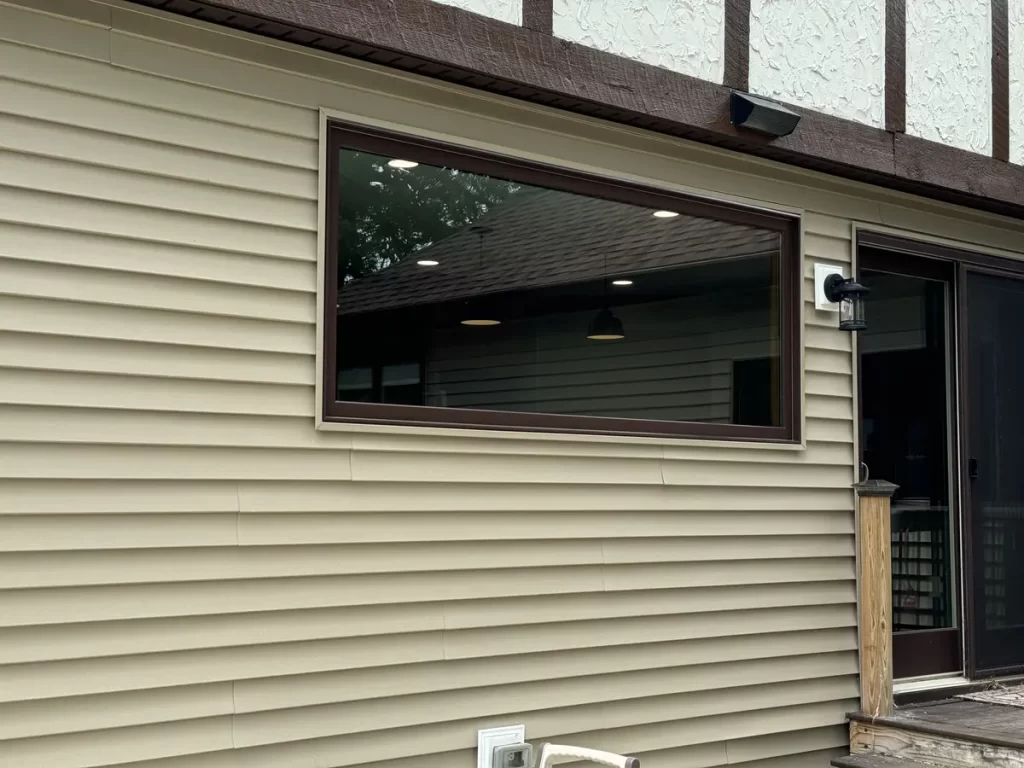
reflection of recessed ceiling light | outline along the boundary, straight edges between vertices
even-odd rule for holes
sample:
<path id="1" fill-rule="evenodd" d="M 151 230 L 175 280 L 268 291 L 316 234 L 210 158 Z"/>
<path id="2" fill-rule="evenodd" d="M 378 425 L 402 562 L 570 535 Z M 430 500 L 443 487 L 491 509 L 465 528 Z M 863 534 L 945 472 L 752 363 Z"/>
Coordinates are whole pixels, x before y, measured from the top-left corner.
<path id="1" fill-rule="evenodd" d="M 618 279 L 612 281 L 612 285 L 619 286 L 629 286 L 633 284 L 633 281 L 629 279 Z"/>
<path id="2" fill-rule="evenodd" d="M 665 210 L 658 210 L 653 213 L 653 216 L 659 218 L 670 218 L 675 217 L 679 215 L 679 213 L 673 211 Z"/>
<path id="3" fill-rule="evenodd" d="M 439 265 L 439 261 L 427 259 L 423 259 L 416 262 L 419 266 L 423 266 L 430 267 Z"/>
<path id="4" fill-rule="evenodd" d="M 478 327 L 491 326 L 496 326 L 501 324 L 501 320 L 491 319 L 465 319 L 460 321 L 462 325 Z"/>
<path id="5" fill-rule="evenodd" d="M 392 159 L 387 163 L 391 167 L 401 169 L 409 169 L 417 167 L 419 163 L 418 162 L 400 159 Z"/>

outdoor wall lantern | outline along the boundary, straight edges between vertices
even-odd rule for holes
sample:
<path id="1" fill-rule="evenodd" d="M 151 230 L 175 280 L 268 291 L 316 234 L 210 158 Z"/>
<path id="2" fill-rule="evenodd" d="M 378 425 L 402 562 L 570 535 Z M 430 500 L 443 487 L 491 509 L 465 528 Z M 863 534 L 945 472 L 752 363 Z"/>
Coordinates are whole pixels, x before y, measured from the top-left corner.
<path id="1" fill-rule="evenodd" d="M 871 290 L 852 278 L 846 278 L 831 265 L 815 264 L 815 308 L 821 311 L 839 311 L 839 330 L 852 331 L 863 330 L 867 327 L 865 317 L 865 297 Z"/>

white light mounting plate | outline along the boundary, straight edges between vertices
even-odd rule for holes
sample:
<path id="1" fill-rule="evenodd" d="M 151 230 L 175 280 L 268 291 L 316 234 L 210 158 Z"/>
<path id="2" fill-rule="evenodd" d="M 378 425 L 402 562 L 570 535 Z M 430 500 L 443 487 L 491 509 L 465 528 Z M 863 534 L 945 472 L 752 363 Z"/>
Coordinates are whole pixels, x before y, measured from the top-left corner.
<path id="1" fill-rule="evenodd" d="M 486 729 L 478 730 L 478 745 L 477 768 L 492 768 L 493 751 L 495 747 L 525 742 L 525 725 L 512 725 Z"/>
<path id="2" fill-rule="evenodd" d="M 839 304 L 828 300 L 825 295 L 824 288 L 824 284 L 827 277 L 833 274 L 839 274 L 846 278 L 844 270 L 840 267 L 832 265 L 815 263 L 814 268 L 815 309 L 819 311 L 834 312 L 839 312 Z"/>

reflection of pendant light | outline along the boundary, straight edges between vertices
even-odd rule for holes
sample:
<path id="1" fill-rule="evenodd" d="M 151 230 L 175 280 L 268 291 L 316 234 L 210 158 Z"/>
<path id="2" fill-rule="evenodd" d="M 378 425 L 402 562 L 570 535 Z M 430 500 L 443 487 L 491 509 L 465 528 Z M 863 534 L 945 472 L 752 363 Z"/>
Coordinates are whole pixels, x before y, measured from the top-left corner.
<path id="1" fill-rule="evenodd" d="M 497 319 L 488 313 L 481 312 L 478 306 L 472 306 L 467 302 L 464 309 L 463 318 L 459 321 L 464 326 L 483 327 L 496 326 L 501 324 L 501 320 Z M 479 237 L 479 252 L 478 265 L 481 269 L 483 265 L 483 241 L 485 234 L 491 229 L 481 225 L 476 225 L 471 228 L 476 231 Z M 478 305 L 480 302 L 474 302 L 474 305 Z"/>
<path id="2" fill-rule="evenodd" d="M 500 325 L 501 321 L 497 319 L 488 319 L 481 316 L 484 313 L 476 312 L 467 312 L 465 318 L 460 321 L 461 325 L 478 327 L 493 326 Z"/>
<path id="3" fill-rule="evenodd" d="M 625 337 L 623 325 L 620 319 L 611 312 L 607 307 L 598 312 L 592 321 L 588 329 L 587 338 L 593 340 L 619 340 Z"/>
<path id="4" fill-rule="evenodd" d="M 608 306 L 607 254 L 605 254 L 604 272 L 602 277 L 604 300 L 605 305 L 592 320 L 589 326 L 586 339 L 605 341 L 623 339 L 625 336 L 623 324 L 619 318 L 612 313 Z"/>

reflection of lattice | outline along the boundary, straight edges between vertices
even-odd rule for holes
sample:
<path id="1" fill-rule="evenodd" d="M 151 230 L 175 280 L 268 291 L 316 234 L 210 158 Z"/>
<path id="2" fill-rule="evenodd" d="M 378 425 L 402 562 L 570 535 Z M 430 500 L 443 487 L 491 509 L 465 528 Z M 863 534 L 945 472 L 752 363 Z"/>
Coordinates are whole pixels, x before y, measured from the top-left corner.
<path id="1" fill-rule="evenodd" d="M 1006 524 L 1004 520 L 988 518 L 984 520 L 982 527 L 983 540 L 982 547 L 984 582 L 985 625 L 987 629 L 996 629 L 1007 626 L 1007 577 L 1005 561 L 1006 537 Z"/>
<path id="2" fill-rule="evenodd" d="M 1024 504 L 1010 504 L 999 505 L 981 504 L 972 512 L 980 523 L 980 547 L 982 582 L 984 598 L 984 625 L 986 629 L 993 630 L 1024 625 L 1024 590 L 1020 589 L 1024 581 Z"/>
<path id="3" fill-rule="evenodd" d="M 948 589 L 949 579 L 945 516 L 923 509 L 922 513 L 894 516 L 892 540 L 893 630 L 906 630 L 950 626 Z"/>

